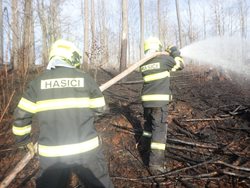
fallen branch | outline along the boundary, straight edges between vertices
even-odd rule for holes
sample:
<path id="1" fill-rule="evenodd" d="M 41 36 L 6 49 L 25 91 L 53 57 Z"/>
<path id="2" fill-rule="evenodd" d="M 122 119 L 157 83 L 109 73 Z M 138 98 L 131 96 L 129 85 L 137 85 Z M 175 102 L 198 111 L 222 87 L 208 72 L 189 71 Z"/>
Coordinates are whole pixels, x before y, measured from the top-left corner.
<path id="1" fill-rule="evenodd" d="M 0 188 L 4 188 L 7 187 L 16 176 L 27 164 L 33 157 L 34 155 L 29 152 L 28 152 L 16 166 L 6 178 L 1 182 L 0 187 Z"/>
<path id="2" fill-rule="evenodd" d="M 209 156 L 212 154 L 207 153 L 209 154 L 202 152 L 196 151 L 195 149 L 191 149 L 189 148 L 183 147 L 172 145 L 167 144 L 166 149 L 167 151 L 169 147 L 169 149 L 173 149 L 189 152 L 196 153 L 196 154 Z"/>
<path id="3" fill-rule="evenodd" d="M 12 101 L 12 99 L 15 93 L 15 89 L 12 93 L 8 102 L 0 118 L 0 124 L 5 114 L 6 113 L 11 101 Z"/>
<path id="4" fill-rule="evenodd" d="M 183 144 L 192 146 L 204 148 L 209 149 L 219 149 L 217 148 L 219 147 L 215 146 L 204 144 L 197 143 L 185 141 L 177 139 L 169 139 L 171 138 L 167 139 L 169 141 Z"/>
<path id="5" fill-rule="evenodd" d="M 215 164 L 220 164 L 228 167 L 236 170 L 245 171 L 250 172 L 250 168 L 236 166 L 226 163 L 222 161 L 216 161 Z"/>
<path id="6" fill-rule="evenodd" d="M 176 150 L 173 150 L 172 152 L 171 148 L 165 155 L 166 157 L 174 160 L 177 161 L 184 163 L 190 164 L 191 165 L 195 165 L 195 164 L 203 162 L 202 160 L 197 160 L 196 158 L 196 161 L 193 157 L 191 158 L 189 157 L 185 154 L 180 154 L 180 152 L 177 153 Z"/>
<path id="7" fill-rule="evenodd" d="M 211 177 L 217 176 L 219 173 L 217 172 L 212 172 L 210 173 L 202 174 L 191 176 L 186 175 L 182 175 L 182 179 L 188 180 L 189 179 L 199 179 Z"/>
<path id="8" fill-rule="evenodd" d="M 168 141 L 173 142 L 179 144 L 183 144 L 191 146 L 203 148 L 208 149 L 219 149 L 217 148 L 219 147 L 215 146 L 204 144 L 197 143 L 185 141 L 177 139 L 173 139 L 169 138 L 167 139 L 167 143 Z M 120 125 L 110 124 L 116 128 L 118 128 L 120 132 L 122 132 L 133 135 L 142 135 L 142 131 L 136 130 L 134 130 L 134 131 L 124 127 L 118 126 Z M 182 147 L 180 147 L 172 145 L 168 145 L 170 149 L 171 148 L 172 148 L 180 150 L 186 150 L 190 152 L 190 151 L 194 151 L 194 150 Z"/>
<path id="9" fill-rule="evenodd" d="M 190 132 L 189 131 L 182 128 L 182 126 L 179 121 L 175 118 L 173 118 L 173 120 L 174 124 L 179 131 L 184 134 L 191 138 L 195 138 L 195 135 L 194 135 Z"/>
<path id="10" fill-rule="evenodd" d="M 19 148 L 7 148 L 9 149 L 4 149 L 0 150 L 0 153 L 4 153 L 5 152 L 17 150 Z"/>
<path id="11" fill-rule="evenodd" d="M 166 177 L 167 175 L 167 177 L 172 175 L 177 174 L 184 171 L 199 167 L 205 165 L 210 164 L 208 163 L 212 163 L 217 159 L 213 159 L 211 160 L 202 162 L 198 164 L 192 166 L 186 167 L 172 171 L 157 175 L 143 177 L 135 178 L 118 177 L 111 177 L 115 179 L 126 180 L 135 181 L 148 180 L 154 178 Z"/>
<path id="12" fill-rule="evenodd" d="M 233 176 L 237 177 L 250 179 L 250 176 L 248 175 L 241 174 L 233 172 L 231 172 L 224 170 L 217 170 L 219 171 L 209 173 L 207 174 L 201 174 L 193 176 L 181 176 L 185 179 L 200 179 L 209 177 L 213 177 L 221 174 Z M 236 170 L 249 171 L 250 169 L 248 168 L 240 167 L 231 165 L 226 163 L 222 161 L 215 161 L 214 164 L 222 164 L 228 167 L 232 168 Z"/>
<path id="13" fill-rule="evenodd" d="M 245 175 L 236 173 L 223 170 L 221 171 L 220 172 L 226 175 L 234 176 L 237 177 L 250 179 L 250 176 L 249 175 Z"/>
<path id="14" fill-rule="evenodd" d="M 183 122 L 189 122 L 204 121 L 222 121 L 227 119 L 231 119 L 233 117 L 229 116 L 231 117 L 219 118 L 202 118 L 194 119 L 190 119 L 180 120 Z"/>

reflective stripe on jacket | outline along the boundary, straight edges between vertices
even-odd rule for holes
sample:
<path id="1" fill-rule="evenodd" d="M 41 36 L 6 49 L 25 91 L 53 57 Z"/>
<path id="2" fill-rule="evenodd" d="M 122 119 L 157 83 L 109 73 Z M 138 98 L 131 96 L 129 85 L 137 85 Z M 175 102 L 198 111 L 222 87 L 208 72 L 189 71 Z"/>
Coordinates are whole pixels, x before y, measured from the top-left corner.
<path id="1" fill-rule="evenodd" d="M 104 97 L 101 97 L 92 99 L 88 98 L 70 98 L 54 99 L 39 101 L 38 101 L 35 103 L 32 102 L 22 97 L 18 105 L 19 108 L 28 112 L 32 113 L 43 112 L 41 111 L 55 110 L 71 108 L 96 108 L 105 106 L 105 102 Z"/>
<path id="2" fill-rule="evenodd" d="M 150 60 L 143 64 L 140 68 L 144 81 L 141 99 L 144 107 L 160 107 L 166 105 L 164 104 L 168 104 L 172 97 L 171 95 L 170 86 L 170 71 L 175 71 L 180 69 L 183 68 L 183 64 L 182 64 L 178 61 L 177 60 L 182 57 L 176 57 L 176 62 L 173 57 L 166 55 L 160 55 Z"/>

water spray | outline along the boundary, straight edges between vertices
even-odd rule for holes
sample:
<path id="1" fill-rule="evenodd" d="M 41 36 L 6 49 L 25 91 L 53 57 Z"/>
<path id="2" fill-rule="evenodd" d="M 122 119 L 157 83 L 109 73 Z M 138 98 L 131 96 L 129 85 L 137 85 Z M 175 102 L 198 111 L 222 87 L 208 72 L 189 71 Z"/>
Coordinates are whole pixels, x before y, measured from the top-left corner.
<path id="1" fill-rule="evenodd" d="M 234 37 L 213 37 L 202 41 L 196 42 L 182 48 L 181 53 L 183 57 L 189 60 L 211 65 L 220 68 L 224 70 L 229 70 L 245 76 L 250 77 L 250 42 L 245 39 Z"/>

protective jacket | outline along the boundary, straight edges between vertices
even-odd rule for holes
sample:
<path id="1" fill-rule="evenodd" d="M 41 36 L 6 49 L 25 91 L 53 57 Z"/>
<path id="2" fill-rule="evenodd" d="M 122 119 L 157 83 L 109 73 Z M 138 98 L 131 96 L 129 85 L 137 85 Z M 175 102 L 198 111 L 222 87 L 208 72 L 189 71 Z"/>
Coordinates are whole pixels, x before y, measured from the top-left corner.
<path id="1" fill-rule="evenodd" d="M 141 98 L 144 107 L 161 107 L 167 104 L 168 104 L 172 97 L 171 98 L 170 83 L 170 72 L 182 69 L 184 66 L 182 60 L 183 59 L 179 56 L 174 58 L 172 56 L 166 55 L 160 55 L 150 60 L 143 64 L 140 68 L 144 81 Z"/>
<path id="2" fill-rule="evenodd" d="M 86 73 L 74 68 L 57 67 L 57 68 L 47 71 L 34 80 L 29 83 L 28 88 L 21 99 L 15 111 L 15 119 L 13 126 L 13 132 L 16 137 L 18 142 L 23 143 L 30 139 L 32 117 L 36 115 L 39 123 L 40 131 L 38 143 L 38 152 L 41 157 L 52 158 L 59 158 L 83 155 L 89 151 L 93 150 L 99 146 L 98 136 L 93 124 L 94 120 L 94 113 L 105 106 L 105 102 L 104 97 L 95 81 Z"/>

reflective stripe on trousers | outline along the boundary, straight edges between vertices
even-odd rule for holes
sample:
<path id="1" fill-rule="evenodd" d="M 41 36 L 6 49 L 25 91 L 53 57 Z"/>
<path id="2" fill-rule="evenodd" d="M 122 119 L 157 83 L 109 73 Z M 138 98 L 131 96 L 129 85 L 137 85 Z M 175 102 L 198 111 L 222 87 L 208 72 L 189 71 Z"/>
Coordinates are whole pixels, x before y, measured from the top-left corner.
<path id="1" fill-rule="evenodd" d="M 152 137 L 152 133 L 144 130 L 142 136 L 150 138 Z"/>
<path id="2" fill-rule="evenodd" d="M 151 149 L 160 150 L 165 150 L 166 144 L 165 143 L 151 142 Z"/>
<path id="3" fill-rule="evenodd" d="M 81 143 L 71 144 L 67 145 L 53 146 L 38 145 L 38 149 L 39 155 L 46 157 L 53 157 L 66 156 L 78 154 L 82 153 L 87 152 L 96 148 L 99 146 L 99 139 L 100 138 L 96 137 L 89 140 L 85 141 Z"/>
<path id="4" fill-rule="evenodd" d="M 153 94 L 149 95 L 142 95 L 141 98 L 142 101 L 170 101 L 172 98 L 172 96 L 167 94 Z"/>
<path id="5" fill-rule="evenodd" d="M 145 131 L 151 132 L 152 130 L 152 135 L 150 147 L 151 150 L 150 155 L 150 162 L 149 160 L 150 165 L 162 163 L 165 159 L 164 151 L 165 151 L 166 144 L 167 124 L 166 120 L 167 116 L 167 106 L 162 106 L 164 107 L 148 108 L 144 108 L 144 117 L 146 121 L 145 124 Z"/>

